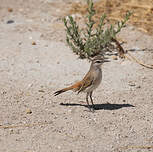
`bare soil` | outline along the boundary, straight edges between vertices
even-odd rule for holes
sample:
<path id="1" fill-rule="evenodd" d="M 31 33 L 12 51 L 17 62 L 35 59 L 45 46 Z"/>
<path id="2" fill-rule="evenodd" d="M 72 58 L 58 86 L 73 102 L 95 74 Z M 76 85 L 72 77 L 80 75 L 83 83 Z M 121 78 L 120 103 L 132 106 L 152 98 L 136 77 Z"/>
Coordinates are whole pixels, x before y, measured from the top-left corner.
<path id="1" fill-rule="evenodd" d="M 103 79 L 101 85 L 94 93 L 94 101 L 96 108 L 95 113 L 88 112 L 85 100 L 85 94 L 77 94 L 72 92 L 68 92 L 56 97 L 52 96 L 54 92 L 75 82 L 81 79 L 89 69 L 90 63 L 86 60 L 82 60 L 77 57 L 65 43 L 65 33 L 63 24 L 61 19 L 67 12 L 73 1 L 69 0 L 64 1 L 60 0 L 55 1 L 51 0 L 20 0 L 16 1 L 8 0 L 1 0 L 0 9 L 0 104 L 0 152 L 96 152 L 144 152 L 153 151 L 153 70 L 143 67 L 132 61 L 119 59 L 115 60 L 110 56 L 111 62 L 103 64 Z M 129 25 L 123 29 L 119 36 L 127 42 L 123 45 L 124 49 L 130 50 L 133 49 L 130 53 L 145 63 L 153 65 L 153 37 L 139 31 L 133 25 Z"/>
<path id="2" fill-rule="evenodd" d="M 129 23 L 137 27 L 137 29 L 141 30 L 141 31 L 145 32 L 150 35 L 153 35 L 153 27 L 152 29 L 153 23 L 153 1 L 151 0 L 110 0 L 112 1 L 106 0 L 96 0 L 93 2 L 95 2 L 94 6 L 96 13 L 95 20 L 98 24 L 98 22 L 103 12 L 107 14 L 107 21 L 111 22 L 109 23 L 114 23 L 123 19 L 127 11 L 133 12 L 132 13 L 132 17 L 131 15 Z M 87 12 L 87 4 L 83 2 L 85 1 L 79 1 L 81 2 L 77 2 L 73 3 L 69 11 L 69 12 L 73 14 L 77 13 L 85 15 Z"/>

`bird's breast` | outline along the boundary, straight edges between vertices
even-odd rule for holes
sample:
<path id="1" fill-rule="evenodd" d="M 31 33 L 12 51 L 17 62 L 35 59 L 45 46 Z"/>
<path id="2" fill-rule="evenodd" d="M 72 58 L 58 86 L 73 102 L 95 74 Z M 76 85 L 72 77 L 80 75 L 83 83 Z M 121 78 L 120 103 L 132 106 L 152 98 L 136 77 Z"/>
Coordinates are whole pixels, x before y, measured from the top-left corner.
<path id="1" fill-rule="evenodd" d="M 101 82 L 102 78 L 102 71 L 101 70 L 97 70 L 98 71 L 95 71 L 94 77 L 95 77 L 94 81 L 93 84 L 94 82 L 96 89 L 98 87 Z"/>
<path id="2" fill-rule="evenodd" d="M 85 90 L 86 92 L 90 92 L 94 90 L 100 85 L 102 78 L 102 71 L 100 70 L 97 70 L 93 71 L 93 73 L 94 79 L 92 85 Z"/>

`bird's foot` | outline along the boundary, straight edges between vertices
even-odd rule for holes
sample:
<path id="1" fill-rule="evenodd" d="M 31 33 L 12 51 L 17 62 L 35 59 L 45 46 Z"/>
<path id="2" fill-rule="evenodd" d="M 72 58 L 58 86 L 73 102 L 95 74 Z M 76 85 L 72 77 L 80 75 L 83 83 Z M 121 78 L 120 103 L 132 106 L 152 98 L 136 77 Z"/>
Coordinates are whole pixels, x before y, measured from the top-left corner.
<path id="1" fill-rule="evenodd" d="M 90 107 L 90 112 L 94 113 L 95 111 L 94 107 L 92 107 L 91 109 Z"/>
<path id="2" fill-rule="evenodd" d="M 90 107 L 89 105 L 88 110 L 86 110 L 86 111 L 94 113 L 95 111 L 94 107 Z"/>

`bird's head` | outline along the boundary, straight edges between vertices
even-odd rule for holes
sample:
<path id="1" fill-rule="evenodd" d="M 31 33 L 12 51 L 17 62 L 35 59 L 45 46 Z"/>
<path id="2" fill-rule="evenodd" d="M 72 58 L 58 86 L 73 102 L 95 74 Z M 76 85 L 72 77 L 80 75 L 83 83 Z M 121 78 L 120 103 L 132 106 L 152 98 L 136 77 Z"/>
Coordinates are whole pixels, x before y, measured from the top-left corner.
<path id="1" fill-rule="evenodd" d="M 105 62 L 109 62 L 108 58 L 107 58 L 102 55 L 97 55 L 99 56 L 95 56 L 95 57 L 91 59 L 93 67 L 94 66 L 99 67 Z"/>

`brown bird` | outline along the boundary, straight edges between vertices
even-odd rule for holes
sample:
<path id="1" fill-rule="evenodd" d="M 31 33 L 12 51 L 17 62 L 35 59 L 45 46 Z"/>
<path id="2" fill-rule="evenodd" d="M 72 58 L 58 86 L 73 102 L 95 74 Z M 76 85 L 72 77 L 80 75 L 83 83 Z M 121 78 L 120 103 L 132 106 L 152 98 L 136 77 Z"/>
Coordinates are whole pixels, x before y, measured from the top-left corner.
<path id="1" fill-rule="evenodd" d="M 82 92 L 88 93 L 86 95 L 86 100 L 88 107 L 90 111 L 94 111 L 94 105 L 93 101 L 92 96 L 93 91 L 98 87 L 102 79 L 102 73 L 101 66 L 104 62 L 108 62 L 108 60 L 102 56 L 98 55 L 100 56 L 95 56 L 92 60 L 92 62 L 90 68 L 88 72 L 83 79 L 83 80 L 80 81 L 76 83 L 71 86 L 65 88 L 55 92 L 54 95 L 56 96 L 60 94 L 69 90 L 71 90 L 77 92 L 78 92 L 78 95 L 81 91 Z M 92 106 L 92 109 L 89 104 L 88 97 L 90 97 L 91 102 Z"/>

